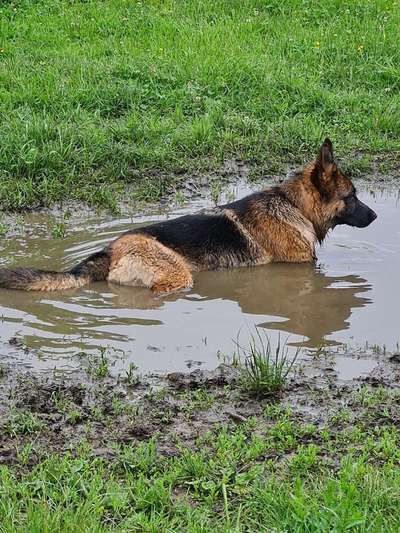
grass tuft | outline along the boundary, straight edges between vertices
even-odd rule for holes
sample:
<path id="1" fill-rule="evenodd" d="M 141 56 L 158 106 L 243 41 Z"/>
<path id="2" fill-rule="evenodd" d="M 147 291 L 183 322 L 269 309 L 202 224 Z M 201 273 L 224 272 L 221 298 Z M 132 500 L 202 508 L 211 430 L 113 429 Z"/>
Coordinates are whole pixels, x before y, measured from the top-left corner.
<path id="1" fill-rule="evenodd" d="M 19 410 L 15 410 L 9 418 L 4 425 L 4 432 L 10 435 L 14 436 L 24 434 L 31 434 L 40 431 L 44 427 L 44 423 L 33 413 Z"/>
<path id="2" fill-rule="evenodd" d="M 256 335 L 251 334 L 248 347 L 244 347 L 240 344 L 238 339 L 236 343 L 239 360 L 244 360 L 241 383 L 244 389 L 253 394 L 261 396 L 272 396 L 278 394 L 283 388 L 287 378 L 294 365 L 300 350 L 299 347 L 294 356 L 289 359 L 286 343 L 282 345 L 279 335 L 276 348 L 273 351 L 270 340 L 266 334 L 262 335 L 258 328 L 256 328 Z"/>

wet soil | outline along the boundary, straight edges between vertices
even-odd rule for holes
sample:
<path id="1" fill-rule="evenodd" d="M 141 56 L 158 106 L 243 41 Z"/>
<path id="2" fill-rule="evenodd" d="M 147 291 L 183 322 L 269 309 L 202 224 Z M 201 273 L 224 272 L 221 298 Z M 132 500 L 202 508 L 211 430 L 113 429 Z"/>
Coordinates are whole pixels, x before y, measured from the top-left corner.
<path id="1" fill-rule="evenodd" d="M 84 447 L 93 455 L 112 460 L 120 446 L 155 439 L 158 451 L 165 456 L 176 456 L 182 446 L 197 449 L 199 436 L 223 426 L 234 428 L 238 424 L 251 423 L 253 430 L 262 435 L 267 433 L 274 415 L 266 416 L 266 410 L 274 406 L 280 409 L 288 409 L 291 421 L 305 426 L 311 424 L 317 427 L 323 427 L 333 435 L 356 422 L 367 430 L 386 423 L 400 427 L 400 396 L 396 391 L 400 382 L 400 353 L 379 359 L 375 368 L 357 379 L 344 381 L 338 378 L 330 358 L 324 356 L 296 366 L 282 390 L 276 395 L 264 397 L 251 395 L 243 388 L 242 369 L 221 363 L 213 372 L 198 369 L 188 373 L 177 372 L 162 376 L 156 375 L 141 376 L 130 374 L 92 379 L 83 373 L 22 374 L 3 366 L 0 382 L 0 464 L 17 465 L 25 471 L 52 453 L 70 453 L 74 455 Z M 364 399 L 375 391 L 381 394 L 380 401 L 372 403 Z M 304 443 L 311 443 L 320 433 L 312 433 L 304 435 Z"/>

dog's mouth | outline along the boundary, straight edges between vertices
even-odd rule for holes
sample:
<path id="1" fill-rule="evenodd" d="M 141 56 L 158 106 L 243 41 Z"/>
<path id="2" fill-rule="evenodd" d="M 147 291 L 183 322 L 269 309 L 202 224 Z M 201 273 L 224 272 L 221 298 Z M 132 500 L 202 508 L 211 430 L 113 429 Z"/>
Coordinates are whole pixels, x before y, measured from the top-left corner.
<path id="1" fill-rule="evenodd" d="M 337 225 L 348 225 L 354 227 L 363 228 L 368 226 L 377 218 L 377 214 L 372 209 L 362 202 L 356 197 L 351 206 L 346 207 L 346 209 L 339 215 L 334 218 L 332 227 L 335 227 Z"/>

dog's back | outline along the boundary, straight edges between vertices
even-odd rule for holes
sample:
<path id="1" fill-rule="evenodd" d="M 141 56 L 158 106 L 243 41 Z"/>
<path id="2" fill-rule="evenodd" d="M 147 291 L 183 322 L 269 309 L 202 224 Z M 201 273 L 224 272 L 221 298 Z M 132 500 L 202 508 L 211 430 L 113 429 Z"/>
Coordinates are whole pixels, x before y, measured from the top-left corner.
<path id="1" fill-rule="evenodd" d="M 230 268 L 258 263 L 262 251 L 240 220 L 234 209 L 234 204 L 227 205 L 201 211 L 192 215 L 188 215 L 136 229 L 127 233 L 133 236 L 139 234 L 149 236 L 180 254 L 197 270 Z"/>

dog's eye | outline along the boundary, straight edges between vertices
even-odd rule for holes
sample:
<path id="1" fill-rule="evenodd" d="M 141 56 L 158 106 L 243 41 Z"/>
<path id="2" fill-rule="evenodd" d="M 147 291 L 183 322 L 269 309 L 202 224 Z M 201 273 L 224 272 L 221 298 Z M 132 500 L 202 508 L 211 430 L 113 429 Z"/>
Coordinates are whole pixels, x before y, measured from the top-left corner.
<path id="1" fill-rule="evenodd" d="M 345 205 L 348 207 L 353 205 L 355 202 L 355 196 L 352 194 L 344 198 Z"/>

